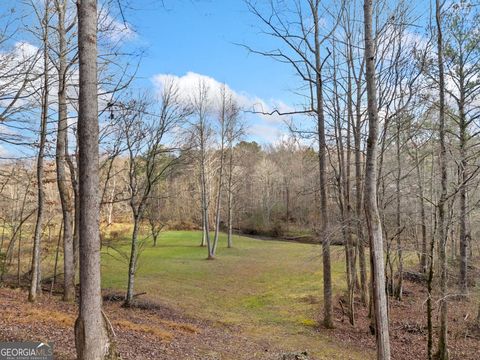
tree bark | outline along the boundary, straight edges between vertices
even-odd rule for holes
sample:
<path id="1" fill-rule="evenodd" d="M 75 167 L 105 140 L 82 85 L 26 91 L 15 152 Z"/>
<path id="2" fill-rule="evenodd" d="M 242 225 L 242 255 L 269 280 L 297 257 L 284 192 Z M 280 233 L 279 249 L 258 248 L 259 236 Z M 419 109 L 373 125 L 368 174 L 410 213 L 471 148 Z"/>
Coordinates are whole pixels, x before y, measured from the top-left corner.
<path id="1" fill-rule="evenodd" d="M 377 360 L 386 360 L 390 359 L 390 348 L 387 303 L 385 288 L 385 275 L 383 255 L 383 239 L 382 229 L 377 204 L 376 160 L 377 154 L 378 114 L 376 94 L 375 67 L 375 54 L 374 41 L 372 37 L 372 0 L 364 0 L 364 6 L 365 44 L 366 74 L 368 105 L 369 129 L 367 144 L 366 169 L 365 172 L 365 210 L 370 243 L 370 248 L 372 268 L 373 296 L 373 300 L 375 315 L 375 331 L 377 346 Z"/>
<path id="2" fill-rule="evenodd" d="M 209 219 L 208 198 L 207 189 L 206 158 L 205 139 L 203 134 L 204 130 L 202 130 L 201 139 L 201 147 L 200 151 L 201 161 L 201 185 L 202 207 L 203 229 L 203 238 L 206 242 L 208 254 L 206 259 L 213 259 L 214 255 L 212 252 L 212 247 L 209 230 Z"/>
<path id="3" fill-rule="evenodd" d="M 49 34 L 49 0 L 45 0 L 45 10 L 42 27 L 43 29 L 43 55 L 44 65 L 42 101 L 41 120 L 39 146 L 39 150 L 37 158 L 37 185 L 38 189 L 37 198 L 37 215 L 34 233 L 33 252 L 31 270 L 32 275 L 29 292 L 28 300 L 33 303 L 36 299 L 37 293 L 41 293 L 41 271 L 40 267 L 41 251 L 41 239 L 43 228 L 43 224 L 45 195 L 43 182 L 44 174 L 44 157 L 46 138 L 47 122 L 48 118 L 49 92 L 48 52 L 49 48 L 48 38 Z"/>
<path id="4" fill-rule="evenodd" d="M 420 268 L 423 273 L 427 273 L 428 265 L 427 261 L 428 257 L 427 251 L 427 228 L 426 215 L 424 193 L 424 177 L 422 169 L 421 171 L 418 155 L 418 150 L 419 149 L 415 148 L 415 162 L 417 178 L 418 188 L 418 194 L 420 210 L 420 220 L 422 243 L 422 252 L 420 258 Z"/>
<path id="5" fill-rule="evenodd" d="M 332 281 L 330 251 L 330 241 L 328 231 L 329 224 L 327 202 L 327 174 L 326 151 L 327 153 L 325 130 L 324 102 L 323 95 L 323 82 L 321 74 L 322 68 L 320 37 L 319 1 L 310 0 L 310 6 L 314 21 L 315 71 L 316 108 L 317 124 L 317 131 L 319 150 L 318 158 L 319 164 L 320 200 L 320 235 L 322 242 L 323 276 L 324 312 L 324 316 L 323 323 L 326 328 L 333 328 L 333 319 L 332 314 L 333 310 L 332 297 Z"/>
<path id="6" fill-rule="evenodd" d="M 401 119 L 397 116 L 396 147 L 397 173 L 396 176 L 396 219 L 397 255 L 398 267 L 397 282 L 395 291 L 395 295 L 397 299 L 401 301 L 403 296 L 403 258 L 402 235 L 401 200 L 401 183 L 402 175 L 401 152 L 400 141 L 401 125 L 400 121 Z M 392 279 L 393 277 L 393 271 L 392 273 Z"/>
<path id="7" fill-rule="evenodd" d="M 446 360 L 449 358 L 447 341 L 448 328 L 448 320 L 447 285 L 447 262 L 446 251 L 447 237 L 445 206 L 447 195 L 447 174 L 446 151 L 445 128 L 445 86 L 443 56 L 443 42 L 441 16 L 441 7 L 440 0 L 436 0 L 436 10 L 437 42 L 437 56 L 439 75 L 439 139 L 440 153 L 441 191 L 438 207 L 439 254 L 440 278 L 440 330 L 437 354 L 438 360 Z"/>
<path id="8" fill-rule="evenodd" d="M 221 97 L 222 95 L 222 99 L 221 122 L 221 136 L 220 159 L 220 163 L 216 201 L 215 218 L 215 229 L 213 243 L 212 248 L 212 252 L 213 256 L 215 256 L 218 243 L 219 234 L 220 230 L 220 222 L 221 200 L 223 184 L 224 166 L 224 161 L 225 153 L 224 155 L 225 145 L 225 132 L 227 112 L 227 100 L 226 98 L 227 96 L 225 87 L 223 87 Z"/>
<path id="9" fill-rule="evenodd" d="M 114 359 L 118 358 L 111 336 L 111 331 L 107 326 L 102 309 L 100 262 L 100 231 L 99 227 L 100 213 L 99 180 L 99 152 L 98 143 L 99 135 L 97 83 L 97 0 L 77 0 L 78 18 L 79 74 L 80 74 L 78 134 L 79 154 L 80 225 L 79 229 L 80 249 L 80 295 L 79 314 L 75 324 L 75 335 L 77 355 L 79 360 L 91 360 Z"/>
<path id="10" fill-rule="evenodd" d="M 61 203 L 63 219 L 64 267 L 64 290 L 63 301 L 75 301 L 75 270 L 74 257 L 72 211 L 72 202 L 68 186 L 69 182 L 66 171 L 67 170 L 68 144 L 68 119 L 67 100 L 66 83 L 67 61 L 67 50 L 65 24 L 66 1 L 60 0 L 56 0 L 56 4 L 58 17 L 59 56 L 58 75 L 59 79 L 58 86 L 58 122 L 56 152 L 57 182 Z"/>
<path id="11" fill-rule="evenodd" d="M 233 241 L 232 237 L 233 233 L 233 145 L 234 144 L 230 143 L 229 148 L 229 162 L 228 166 L 229 170 L 228 179 L 228 200 L 227 198 L 228 206 L 228 211 L 227 224 L 228 228 L 227 241 L 227 247 L 232 249 L 233 245 Z"/>
<path id="12" fill-rule="evenodd" d="M 367 275 L 365 251 L 365 241 L 363 224 L 362 219 L 362 202 L 362 163 L 361 159 L 362 155 L 361 149 L 361 145 L 362 109 L 361 111 L 362 93 L 360 74 L 357 81 L 355 115 L 354 138 L 354 142 L 355 152 L 354 156 L 355 178 L 355 185 L 356 191 L 355 196 L 356 235 L 359 260 L 360 278 L 360 290 L 361 300 L 364 305 L 367 306 L 369 299 L 368 282 Z"/>
<path id="13" fill-rule="evenodd" d="M 134 226 L 132 234 L 131 249 L 129 265 L 128 278 L 127 292 L 125 302 L 125 306 L 130 306 L 133 304 L 134 294 L 134 290 L 135 276 L 137 267 L 138 247 L 138 237 L 140 222 L 139 224 L 140 215 L 136 214 L 134 216 Z"/>
<path id="14" fill-rule="evenodd" d="M 468 132 L 465 111 L 465 104 L 463 71 L 460 71 L 460 98 L 458 103 L 459 111 L 459 148 L 459 155 L 460 159 L 459 170 L 459 233 L 460 259 L 460 265 L 459 282 L 461 294 L 466 295 L 468 291 L 467 279 L 468 263 L 468 245 L 467 222 L 467 183 L 468 179 L 467 172 L 467 142 Z"/>

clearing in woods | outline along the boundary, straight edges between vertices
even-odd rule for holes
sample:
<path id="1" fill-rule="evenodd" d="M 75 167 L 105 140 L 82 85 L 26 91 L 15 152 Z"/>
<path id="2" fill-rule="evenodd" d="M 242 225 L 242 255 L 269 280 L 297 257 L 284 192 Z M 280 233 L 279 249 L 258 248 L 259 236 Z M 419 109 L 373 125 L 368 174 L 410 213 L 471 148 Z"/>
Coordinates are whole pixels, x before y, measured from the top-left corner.
<path id="1" fill-rule="evenodd" d="M 263 241 L 234 235 L 234 248 L 226 249 L 226 234 L 221 234 L 217 257 L 214 261 L 206 261 L 206 249 L 199 246 L 202 232 L 190 231 L 169 231 L 162 234 L 157 247 L 152 247 L 151 242 L 146 243 L 141 252 L 136 279 L 136 293 L 147 293 L 138 297 L 179 309 L 188 315 L 233 327 L 248 338 L 289 351 L 305 351 L 309 354 L 332 359 L 357 359 L 373 356 L 373 349 L 356 349 L 334 341 L 326 330 L 316 329 L 317 317 L 321 314 L 322 294 L 321 248 L 316 245 L 277 241 Z M 125 255 L 129 252 L 128 232 L 125 238 L 114 243 L 115 250 L 104 247 L 102 262 L 102 273 L 103 289 L 124 290 L 127 282 L 127 265 Z M 338 294 L 346 288 L 344 278 L 343 247 L 335 247 L 333 251 L 333 266 L 334 292 Z"/>
<path id="2" fill-rule="evenodd" d="M 234 248 L 226 249 L 226 236 L 221 234 L 217 257 L 214 261 L 206 261 L 206 248 L 200 247 L 201 231 L 169 231 L 162 234 L 155 248 L 148 238 L 142 246 L 135 285 L 138 307 L 128 309 L 121 307 L 127 281 L 127 267 L 131 226 L 116 224 L 105 237 L 102 253 L 102 277 L 105 301 L 104 309 L 117 335 L 116 341 L 123 360 L 154 360 L 165 359 L 226 360 L 339 359 L 375 359 L 375 337 L 370 334 L 368 312 L 356 297 L 357 320 L 354 327 L 349 324 L 344 300 L 345 284 L 344 246 L 332 246 L 335 330 L 327 330 L 317 325 L 322 315 L 322 295 L 321 246 L 281 241 L 266 241 L 234 236 Z M 75 358 L 73 327 L 78 306 L 62 302 L 58 296 L 43 295 L 36 304 L 26 303 L 26 291 L 0 288 L 0 341 L 54 341 L 56 359 L 70 360 Z M 406 360 L 426 359 L 425 285 L 406 281 L 403 302 L 390 298 L 390 324 L 393 359 Z M 451 305 L 449 334 L 451 358 L 475 359 L 480 349 L 480 330 L 475 323 L 477 302 L 458 299 Z M 43 261 L 45 276 L 50 273 L 50 258 Z M 407 262 L 414 270 L 417 263 L 415 256 L 409 256 Z M 308 357 L 283 356 L 306 352 Z M 49 284 L 45 284 L 43 289 L 50 290 Z"/>

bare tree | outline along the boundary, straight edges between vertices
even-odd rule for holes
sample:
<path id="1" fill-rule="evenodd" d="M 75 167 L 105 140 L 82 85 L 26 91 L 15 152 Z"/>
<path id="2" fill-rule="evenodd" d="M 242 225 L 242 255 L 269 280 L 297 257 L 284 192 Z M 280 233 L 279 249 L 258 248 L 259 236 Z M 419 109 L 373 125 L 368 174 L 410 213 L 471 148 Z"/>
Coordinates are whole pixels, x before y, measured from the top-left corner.
<path id="1" fill-rule="evenodd" d="M 244 132 L 243 123 L 240 121 L 238 113 L 233 113 L 228 125 L 226 136 L 228 148 L 227 170 L 227 222 L 227 247 L 230 248 L 233 246 L 233 232 L 234 210 L 234 202 L 238 181 L 235 177 L 235 151 L 234 146 L 237 141 L 242 137 Z"/>
<path id="2" fill-rule="evenodd" d="M 41 271 L 40 267 L 41 251 L 41 238 L 43 230 L 45 194 L 44 189 L 44 158 L 47 130 L 47 126 L 49 103 L 49 59 L 48 55 L 49 47 L 49 28 L 50 4 L 49 0 L 45 0 L 44 9 L 44 15 L 42 20 L 41 18 L 43 33 L 43 86 L 41 100 L 41 120 L 39 146 L 37 158 L 37 183 L 38 189 L 37 216 L 34 233 L 32 262 L 31 271 L 32 274 L 29 292 L 29 301 L 34 302 L 36 299 L 37 293 L 41 292 Z"/>
<path id="3" fill-rule="evenodd" d="M 140 225 L 144 218 L 148 202 L 156 185 L 161 181 L 165 179 L 169 172 L 181 159 L 175 152 L 180 149 L 168 145 L 166 137 L 179 128 L 189 114 L 189 110 L 180 102 L 179 91 L 174 82 L 171 81 L 163 84 L 160 109 L 158 113 L 152 112 L 152 108 L 147 102 L 134 100 L 122 107 L 121 120 L 121 135 L 125 140 L 125 147 L 128 154 L 128 171 L 129 205 L 132 211 L 133 225 L 128 277 L 128 283 L 125 306 L 133 306 L 135 276 L 138 263 L 139 238 Z"/>
<path id="4" fill-rule="evenodd" d="M 319 208 L 320 227 L 318 233 L 322 243 L 324 314 L 323 324 L 328 328 L 333 328 L 333 305 L 329 226 L 328 199 L 327 162 L 327 155 L 326 126 L 324 104 L 324 66 L 331 53 L 329 49 L 325 47 L 325 43 L 333 34 L 341 18 L 344 7 L 344 1 L 337 3 L 335 9 L 325 9 L 325 4 L 319 0 L 308 0 L 305 5 L 294 1 L 293 9 L 289 9 L 285 12 L 293 15 L 297 18 L 293 19 L 285 18 L 284 2 L 271 1 L 269 7 L 270 15 L 264 15 L 254 3 L 247 1 L 250 11 L 259 18 L 267 30 L 267 34 L 278 40 L 284 45 L 286 49 L 276 49 L 272 51 L 260 51 L 247 48 L 253 52 L 289 64 L 306 85 L 310 94 L 309 103 L 306 109 L 287 113 L 283 113 L 276 110 L 272 112 L 262 112 L 271 115 L 275 113 L 282 115 L 302 114 L 310 114 L 314 116 L 316 125 L 315 136 L 318 148 L 319 186 L 320 191 Z M 325 33 L 323 23 L 328 18 L 333 18 L 332 22 Z"/>
<path id="5" fill-rule="evenodd" d="M 74 207 L 70 188 L 70 179 L 68 175 L 69 166 L 68 163 L 69 156 L 68 143 L 68 123 L 67 84 L 68 68 L 69 66 L 67 56 L 69 50 L 67 44 L 67 34 L 71 29 L 73 25 L 66 24 L 66 16 L 68 0 L 55 0 L 55 5 L 58 18 L 57 28 L 58 44 L 58 63 L 57 67 L 58 75 L 58 114 L 57 133 L 56 154 L 57 176 L 57 184 L 61 202 L 63 221 L 64 274 L 64 292 L 63 297 L 64 301 L 74 301 L 75 297 L 75 258 L 73 218 Z"/>
<path id="6" fill-rule="evenodd" d="M 118 358 L 113 340 L 113 331 L 107 327 L 107 322 L 102 309 L 101 285 L 99 217 L 100 215 L 98 137 L 99 132 L 98 115 L 97 80 L 97 0 L 78 0 L 78 35 L 80 74 L 79 115 L 78 129 L 79 153 L 80 226 L 79 230 L 80 250 L 80 295 L 79 314 L 75 324 L 75 334 L 77 357 L 81 360 L 91 360 L 114 359 Z"/>
<path id="7" fill-rule="evenodd" d="M 383 255 L 383 232 L 377 205 L 376 167 L 377 157 L 378 115 L 376 94 L 375 67 L 375 47 L 372 32 L 372 0 L 364 0 L 365 49 L 366 75 L 368 102 L 369 132 L 368 136 L 365 175 L 365 211 L 370 243 L 370 253 L 372 269 L 373 301 L 375 313 L 375 333 L 377 341 L 377 360 L 390 360 L 390 347 L 387 303 L 385 287 L 385 275 Z"/>
<path id="8" fill-rule="evenodd" d="M 459 242 L 460 252 L 459 285 L 462 294 L 466 295 L 468 291 L 467 281 L 468 269 L 468 248 L 471 235 L 467 225 L 467 220 L 470 209 L 468 202 L 468 191 L 478 171 L 472 164 L 475 157 L 475 151 L 472 155 L 472 149 L 475 145 L 471 140 L 478 134 L 478 130 L 472 131 L 480 116 L 480 110 L 476 104 L 480 93 L 480 83 L 477 78 L 480 65 L 480 37 L 476 32 L 480 25 L 480 13 L 473 3 L 465 0 L 459 0 L 450 5 L 445 17 L 445 30 L 448 34 L 444 45 L 445 49 L 444 54 L 446 76 L 451 84 L 445 88 L 446 93 L 452 98 L 457 108 L 457 114 L 451 114 L 450 119 L 454 121 L 458 128 L 458 192 L 459 197 L 458 202 Z"/>
<path id="9" fill-rule="evenodd" d="M 232 94 L 228 90 L 224 84 L 220 91 L 220 109 L 219 113 L 220 135 L 220 150 L 219 148 L 220 163 L 218 171 L 218 179 L 216 199 L 215 220 L 215 228 L 212 251 L 215 256 L 220 229 L 220 224 L 221 206 L 224 183 L 225 163 L 225 148 L 229 143 L 232 148 L 235 137 L 235 126 L 238 122 L 239 108 L 234 99 Z M 229 224 L 231 224 L 232 197 L 230 196 L 228 200 L 228 208 L 230 220 Z M 231 178 L 229 178 L 229 189 L 226 191 L 231 191 Z M 229 161 L 233 161 L 232 157 Z"/>
<path id="10" fill-rule="evenodd" d="M 441 177 L 441 187 L 440 198 L 438 204 L 438 222 L 439 254 L 440 278 L 440 331 L 437 356 L 439 360 L 448 360 L 447 330 L 448 322 L 447 282 L 447 265 L 446 250 L 447 240 L 446 217 L 445 210 L 447 198 L 447 184 L 448 180 L 446 151 L 445 126 L 445 86 L 443 48 L 444 49 L 442 19 L 442 5 L 440 0 L 436 0 L 435 5 L 435 12 L 437 36 L 437 56 L 439 96 L 439 146 L 440 148 L 439 157 Z"/>
<path id="11" fill-rule="evenodd" d="M 202 216 L 202 241 L 201 246 L 207 245 L 207 259 L 214 259 L 213 244 L 211 240 L 209 231 L 210 225 L 209 215 L 210 193 L 209 169 L 211 164 L 211 158 L 209 149 L 212 136 L 212 129 L 209 116 L 212 110 L 211 98 L 209 94 L 210 90 L 208 86 L 205 82 L 199 82 L 191 100 L 191 105 L 194 118 L 192 128 L 193 141 L 195 145 L 200 175 L 201 212 Z"/>

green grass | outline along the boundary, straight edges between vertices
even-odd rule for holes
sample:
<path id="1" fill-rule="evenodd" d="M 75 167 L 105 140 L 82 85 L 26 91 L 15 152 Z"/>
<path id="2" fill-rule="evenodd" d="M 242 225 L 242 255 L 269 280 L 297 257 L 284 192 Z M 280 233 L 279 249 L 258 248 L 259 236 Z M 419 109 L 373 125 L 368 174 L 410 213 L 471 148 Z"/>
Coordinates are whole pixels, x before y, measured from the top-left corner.
<path id="1" fill-rule="evenodd" d="M 226 249 L 226 235 L 221 235 L 216 260 L 206 261 L 206 249 L 199 247 L 201 232 L 164 232 L 156 248 L 147 243 L 140 256 L 135 292 L 147 292 L 146 297 L 169 305 L 193 316 L 218 322 L 239 326 L 246 335 L 261 339 L 267 339 L 292 351 L 307 350 L 319 358 L 332 359 L 352 359 L 370 357 L 371 354 L 358 349 L 349 349 L 330 338 L 327 331 L 315 331 L 316 321 L 321 313 L 322 293 L 321 248 L 317 245 L 258 240 L 234 236 L 234 248 Z M 103 288 L 124 290 L 127 282 L 127 264 L 113 249 L 104 249 L 102 257 Z M 334 292 L 338 293 L 345 290 L 343 248 L 332 247 Z M 118 240 L 116 247 L 120 252 L 129 253 L 128 238 Z"/>

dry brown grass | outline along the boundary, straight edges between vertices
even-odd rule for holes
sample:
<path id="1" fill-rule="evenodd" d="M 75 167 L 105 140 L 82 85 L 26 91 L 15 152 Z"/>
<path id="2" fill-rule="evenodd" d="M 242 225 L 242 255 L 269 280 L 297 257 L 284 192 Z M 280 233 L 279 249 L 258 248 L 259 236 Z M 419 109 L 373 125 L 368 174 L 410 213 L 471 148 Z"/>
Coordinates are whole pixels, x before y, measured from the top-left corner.
<path id="1" fill-rule="evenodd" d="M 23 324 L 32 323 L 47 323 L 66 328 L 73 328 L 75 322 L 75 318 L 73 314 L 58 311 L 39 308 L 35 308 L 34 305 L 28 305 L 18 309 L 13 308 L 2 310 L 2 318 L 5 323 Z M 149 334 L 163 341 L 171 341 L 173 337 L 172 333 L 158 327 L 145 324 L 138 324 L 128 320 L 122 319 L 118 320 L 113 320 L 112 323 L 115 327 L 119 327 L 123 330 L 138 332 Z M 198 333 L 200 329 L 188 324 L 182 324 L 171 321 L 156 319 L 156 322 L 169 328 L 190 333 Z"/>
<path id="2" fill-rule="evenodd" d="M 170 341 L 173 339 L 173 335 L 168 332 L 155 327 L 144 324 L 137 324 L 127 320 L 115 320 L 111 322 L 117 326 L 123 329 L 123 330 L 127 330 L 146 333 L 154 336 L 159 339 L 163 341 Z"/>
<path id="3" fill-rule="evenodd" d="M 195 334 L 200 333 L 200 329 L 192 325 L 188 324 L 177 323 L 172 321 L 162 320 L 157 320 L 160 324 L 164 325 L 172 329 L 183 331 L 189 333 L 193 333 Z"/>
<path id="4" fill-rule="evenodd" d="M 35 308 L 32 306 L 28 306 L 23 308 L 19 311 L 18 309 L 6 309 L 2 312 L 3 318 L 5 322 L 14 323 L 34 323 L 38 322 L 47 323 L 54 323 L 59 326 L 66 327 L 73 327 L 75 322 L 74 316 L 70 314 L 56 311 L 52 310 L 44 310 L 40 308 Z"/>

